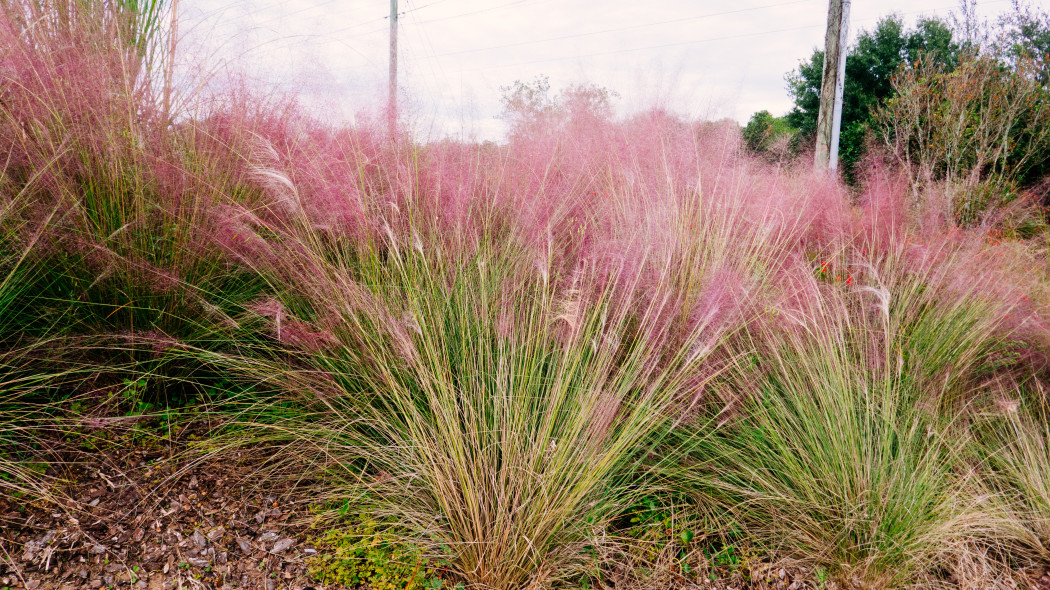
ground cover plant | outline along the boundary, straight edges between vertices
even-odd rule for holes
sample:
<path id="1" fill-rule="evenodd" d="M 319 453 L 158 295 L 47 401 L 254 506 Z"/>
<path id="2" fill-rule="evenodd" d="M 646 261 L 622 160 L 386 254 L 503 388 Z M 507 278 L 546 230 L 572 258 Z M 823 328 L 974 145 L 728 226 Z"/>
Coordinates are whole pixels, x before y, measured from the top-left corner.
<path id="1" fill-rule="evenodd" d="M 616 119 L 605 89 L 580 85 L 551 98 L 545 82 L 509 88 L 510 139 L 503 145 L 419 141 L 366 127 L 334 128 L 285 98 L 252 94 L 180 95 L 170 86 L 160 4 L 8 2 L 0 23 L 0 134 L 8 151 L 0 197 L 0 491 L 20 501 L 68 504 L 39 444 L 55 431 L 73 442 L 91 428 L 170 416 L 188 404 L 215 425 L 198 450 L 220 458 L 249 450 L 269 456 L 256 478 L 291 478 L 312 502 L 326 551 L 312 566 L 321 579 L 377 587 L 471 588 L 685 586 L 727 570 L 756 585 L 781 567 L 811 584 L 854 588 L 993 587 L 1050 565 L 1047 553 L 1046 380 L 1050 348 L 1046 215 L 1034 198 L 967 201 L 968 216 L 959 217 L 958 190 L 935 171 L 896 166 L 889 153 L 854 168 L 857 188 L 811 171 L 807 163 L 755 158 L 736 124 L 692 121 L 658 109 Z M 1003 231 L 1005 216 L 1033 220 L 1024 231 Z"/>

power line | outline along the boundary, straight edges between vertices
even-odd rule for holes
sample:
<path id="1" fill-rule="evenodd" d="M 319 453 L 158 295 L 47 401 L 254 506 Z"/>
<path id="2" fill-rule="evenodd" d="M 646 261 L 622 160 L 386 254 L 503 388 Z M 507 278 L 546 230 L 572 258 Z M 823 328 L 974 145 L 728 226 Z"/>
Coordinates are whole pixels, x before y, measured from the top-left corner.
<path id="1" fill-rule="evenodd" d="M 277 17 L 259 23 L 255 26 L 263 27 L 275 22 L 284 20 L 292 16 L 315 10 L 334 3 L 341 0 L 325 0 L 319 4 L 315 4 L 289 13 L 283 14 Z"/>
<path id="2" fill-rule="evenodd" d="M 435 57 L 441 57 L 501 49 L 533 44 L 577 38 L 609 33 L 674 23 L 678 23 L 763 9 L 804 3 L 808 3 L 812 0 L 791 0 L 786 2 L 746 8 L 676 19 L 671 19 L 653 22 L 575 34 L 544 38 L 476 49 L 463 50 L 439 54 Z"/>
<path id="3" fill-rule="evenodd" d="M 325 0 L 323 2 L 302 8 L 298 10 L 275 17 L 255 24 L 256 27 L 265 27 L 273 23 L 285 20 L 290 17 L 315 10 L 316 10 L 343 0 Z M 383 20 L 389 19 L 389 15 L 384 15 L 369 20 L 357 23 L 334 32 L 341 32 Z M 448 0 L 434 0 L 433 2 L 398 13 L 401 15 L 416 11 L 445 2 Z M 211 11 L 212 14 L 229 7 L 222 7 Z"/>
<path id="4" fill-rule="evenodd" d="M 790 0 L 760 6 L 723 11 L 676 19 L 671 19 L 588 32 L 500 45 L 477 49 L 463 50 L 438 54 L 429 35 L 423 30 L 423 52 L 411 57 L 411 61 L 432 60 L 431 73 L 432 82 L 439 84 L 441 80 L 449 87 L 448 78 L 439 58 L 449 56 L 481 52 L 520 46 L 657 26 L 674 22 L 684 22 L 803 3 L 808 0 Z M 517 67 L 534 64 L 619 54 L 760 36 L 821 27 L 822 23 L 739 34 L 720 36 L 581 54 L 478 67 L 464 70 L 474 72 Z M 291 35 L 265 42 L 241 52 L 241 56 L 263 46 L 295 39 L 301 42 L 309 40 L 325 38 L 345 46 L 374 65 L 374 61 L 346 41 L 379 33 L 384 27 L 340 39 L 339 34 L 373 23 L 385 20 L 388 16 L 357 23 L 322 34 Z M 420 22 L 416 16 L 402 24 L 425 24 L 469 16 L 519 5 L 536 0 L 516 0 L 482 9 Z M 941 6 L 906 12 L 901 14 L 935 14 L 953 6 Z M 414 13 L 448 0 L 434 0 L 426 4 L 413 7 L 401 14 Z M 985 0 L 982 4 L 1000 4 L 1012 0 Z M 344 73 L 356 68 L 340 68 L 330 70 L 335 74 Z M 315 8 L 334 2 L 330 0 L 310 8 Z M 858 23 L 872 22 L 878 19 L 862 19 Z M 293 14 L 304 12 L 309 9 L 302 9 Z"/>
<path id="5" fill-rule="evenodd" d="M 430 63 L 428 69 L 429 73 L 434 85 L 431 96 L 440 96 L 442 93 L 442 86 L 446 87 L 451 87 L 450 81 L 440 60 L 437 56 L 430 36 L 425 27 L 419 27 L 419 34 L 413 37 L 418 37 L 421 43 L 423 50 L 423 55 L 417 58 L 415 56 L 407 59 L 419 63 L 421 59 L 426 58 Z M 414 22 L 418 16 L 413 13 L 410 17 Z M 415 0 L 407 0 L 411 5 Z M 417 20 L 415 24 L 419 24 Z"/>
<path id="6" fill-rule="evenodd" d="M 437 18 L 426 21 L 421 21 L 416 24 L 426 24 L 459 18 L 466 16 L 470 16 L 526 3 L 533 0 L 514 0 L 514 1 L 499 5 L 485 8 L 469 12 Z"/>
<path id="7" fill-rule="evenodd" d="M 440 82 L 435 72 L 439 72 L 441 77 L 447 86 L 449 83 L 433 45 L 431 38 L 425 28 L 420 27 L 419 31 L 422 43 L 424 47 L 424 53 L 429 52 L 429 55 L 424 55 L 425 58 L 431 59 L 433 63 L 430 69 L 436 86 L 440 87 Z M 409 11 L 413 13 L 418 10 L 434 4 L 443 0 L 437 0 L 437 2 L 432 2 L 429 4 L 415 8 Z M 416 15 L 412 14 L 411 19 L 417 24 L 421 24 L 416 19 Z M 411 6 L 415 0 L 407 0 Z"/>
<path id="8" fill-rule="evenodd" d="M 468 71 L 512 67 L 542 63 L 608 55 L 688 45 L 707 42 L 719 41 L 758 36 L 776 33 L 816 28 L 824 25 L 810 25 L 801 26 L 726 36 L 701 39 L 694 39 L 686 41 L 639 47 L 576 55 L 542 59 L 478 68 Z"/>
<path id="9" fill-rule="evenodd" d="M 242 50 L 237 56 L 238 59 L 252 52 L 267 46 L 292 39 L 301 38 L 300 42 L 310 38 L 323 37 L 327 35 L 309 34 L 291 35 L 268 40 Z M 343 45 L 347 48 L 375 66 L 378 67 L 377 63 L 364 53 L 340 39 L 331 39 L 332 42 Z"/>
<path id="10" fill-rule="evenodd" d="M 446 1 L 448 0 L 434 0 L 434 1 L 424 5 L 412 8 L 406 11 L 401 12 L 400 14 L 403 15 L 415 12 Z"/>
<path id="11" fill-rule="evenodd" d="M 740 34 L 699 39 L 692 39 L 685 41 L 614 50 L 541 59 L 475 68 L 466 71 L 479 71 L 493 69 L 498 69 L 542 63 L 562 61 L 590 57 L 595 57 L 655 49 L 684 46 L 700 43 L 738 39 L 799 30 L 823 28 L 826 23 L 819 23 L 792 27 Z M 924 14 L 926 10 L 916 10 L 897 14 L 907 15 Z M 868 23 L 876 22 L 884 17 L 864 19 L 856 22 Z M 1009 2 L 1013 0 L 988 0 L 985 4 Z M 501 48 L 505 46 L 497 46 L 474 51 L 485 51 Z M 935 9 L 953 8 L 951 6 L 942 6 Z"/>
<path id="12" fill-rule="evenodd" d="M 318 38 L 331 38 L 335 39 L 334 35 L 350 31 L 365 25 L 386 20 L 389 16 L 385 16 L 338 29 L 324 33 L 293 35 L 287 37 Z M 384 24 L 382 27 L 358 34 L 350 38 L 358 38 L 387 30 L 387 25 Z"/>

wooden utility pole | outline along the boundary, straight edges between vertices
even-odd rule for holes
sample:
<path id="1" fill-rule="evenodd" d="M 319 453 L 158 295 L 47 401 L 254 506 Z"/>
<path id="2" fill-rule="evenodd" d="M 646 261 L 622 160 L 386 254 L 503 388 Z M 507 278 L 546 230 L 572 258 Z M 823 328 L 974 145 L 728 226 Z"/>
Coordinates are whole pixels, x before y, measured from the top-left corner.
<path id="1" fill-rule="evenodd" d="M 388 128 L 390 136 L 393 139 L 396 135 L 398 119 L 397 110 L 397 42 L 398 20 L 398 4 L 397 0 L 391 0 L 390 25 L 389 73 L 388 118 Z"/>
<path id="2" fill-rule="evenodd" d="M 168 51 L 165 57 L 166 61 L 164 75 L 163 102 L 164 115 L 166 119 L 164 129 L 166 133 L 167 127 L 172 122 L 171 109 L 171 101 L 173 85 L 173 76 L 174 58 L 178 36 L 178 0 L 174 0 L 171 4 L 171 21 L 169 35 L 169 42 Z"/>
<path id="3" fill-rule="evenodd" d="M 815 166 L 818 170 L 836 171 L 838 163 L 838 150 L 845 76 L 850 0 L 829 0 L 829 8 L 819 112 L 818 112 Z"/>

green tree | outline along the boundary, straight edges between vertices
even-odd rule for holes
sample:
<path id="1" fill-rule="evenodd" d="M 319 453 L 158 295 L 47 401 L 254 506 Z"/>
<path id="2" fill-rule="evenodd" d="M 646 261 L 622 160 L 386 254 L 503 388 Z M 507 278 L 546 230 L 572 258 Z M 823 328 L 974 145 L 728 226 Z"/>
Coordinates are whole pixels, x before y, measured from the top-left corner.
<path id="1" fill-rule="evenodd" d="M 1050 12 L 1037 10 L 1026 3 L 1014 0 L 1012 12 L 1002 17 L 999 22 L 1001 33 L 995 45 L 995 49 L 999 56 L 1015 67 L 1028 67 L 1038 82 L 1044 86 L 1050 85 Z"/>
<path id="2" fill-rule="evenodd" d="M 766 109 L 753 114 L 748 123 L 743 130 L 743 137 L 746 145 L 754 153 L 778 160 L 789 155 L 794 152 L 796 147 L 794 139 L 797 135 L 797 130 L 789 123 L 785 117 L 775 117 Z"/>
<path id="3" fill-rule="evenodd" d="M 951 27 L 943 21 L 933 18 L 921 19 L 914 29 L 906 30 L 900 16 L 892 15 L 881 20 L 873 31 L 862 31 L 847 56 L 840 144 L 840 159 L 848 178 L 852 178 L 853 167 L 863 154 L 864 141 L 871 123 L 872 110 L 894 94 L 893 77 L 901 68 L 915 64 L 924 54 L 947 70 L 954 69 L 960 57 L 962 47 L 954 40 Z M 800 63 L 799 68 L 787 75 L 788 88 L 795 106 L 787 116 L 787 121 L 805 137 L 814 135 L 817 121 L 824 55 L 823 51 L 816 49 L 810 59 Z"/>
<path id="4" fill-rule="evenodd" d="M 556 109 L 556 103 L 550 92 L 549 77 L 542 75 L 530 82 L 515 81 L 512 85 L 501 87 L 503 109 L 502 118 L 507 120 L 512 129 L 524 129 L 536 124 L 553 114 Z"/>
<path id="5" fill-rule="evenodd" d="M 548 125 L 588 125 L 597 121 L 610 119 L 613 114 L 612 101 L 618 97 L 617 93 L 603 87 L 588 83 L 575 84 L 565 88 L 556 95 L 552 95 L 548 76 L 542 75 L 530 82 L 515 81 L 511 86 L 501 86 L 503 110 L 502 117 L 510 124 L 510 137 L 523 137 Z"/>
<path id="6" fill-rule="evenodd" d="M 1044 104 L 1050 104 L 1050 11 L 1034 9 L 1029 3 L 1018 0 L 1013 0 L 1013 10 L 998 20 L 998 34 L 992 46 L 993 53 L 1012 70 L 1032 79 L 1040 86 L 1040 97 Z M 1043 187 L 1050 185 L 1050 144 L 1030 160 L 1030 166 L 1017 171 L 1016 178 L 1020 185 L 1033 185 L 1043 181 Z M 1050 192 L 1043 188 L 1043 203 L 1050 206 Z M 1020 134 L 1019 141 L 1026 143 L 1032 138 L 1028 133 Z"/>

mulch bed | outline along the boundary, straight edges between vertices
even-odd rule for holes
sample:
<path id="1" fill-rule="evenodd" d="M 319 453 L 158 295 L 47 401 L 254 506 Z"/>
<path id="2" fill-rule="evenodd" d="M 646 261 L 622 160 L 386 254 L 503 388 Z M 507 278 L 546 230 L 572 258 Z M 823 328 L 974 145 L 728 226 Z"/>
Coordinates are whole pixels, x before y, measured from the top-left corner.
<path id="1" fill-rule="evenodd" d="M 0 587 L 37 589 L 132 588 L 155 590 L 206 588 L 245 588 L 266 590 L 323 588 L 306 575 L 306 560 L 318 551 L 310 545 L 308 527 L 303 523 L 306 505 L 292 502 L 293 487 L 286 481 L 262 487 L 254 476 L 263 458 L 245 453 L 211 460 L 187 453 L 187 431 L 201 428 L 200 424 L 169 437 L 135 440 L 126 433 L 88 451 L 72 449 L 63 453 L 65 498 L 61 503 L 32 505 L 0 496 Z"/>
<path id="2" fill-rule="evenodd" d="M 153 590 L 197 589 L 332 590 L 307 576 L 307 561 L 319 551 L 312 543 L 320 534 L 308 526 L 309 495 L 286 478 L 263 482 L 259 472 L 268 455 L 265 449 L 227 453 L 218 458 L 189 452 L 190 440 L 208 437 L 206 424 L 198 422 L 162 436 L 129 428 L 87 433 L 86 438 L 97 441 L 89 449 L 75 448 L 72 442 L 56 440 L 49 456 L 52 474 L 66 483 L 56 503 L 34 503 L 0 495 L 0 590 L 15 589 L 63 590 L 109 588 Z M 815 587 L 782 570 L 771 570 L 760 580 L 743 581 L 737 573 L 717 580 L 672 585 L 703 590 L 802 590 Z M 1020 588 L 1050 590 L 1050 571 L 1029 572 Z"/>

